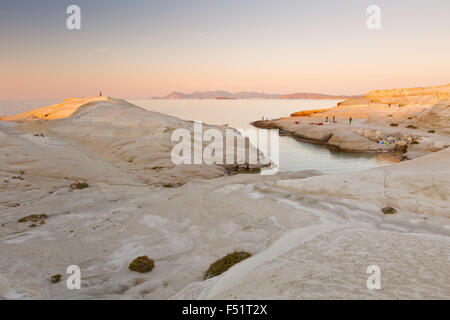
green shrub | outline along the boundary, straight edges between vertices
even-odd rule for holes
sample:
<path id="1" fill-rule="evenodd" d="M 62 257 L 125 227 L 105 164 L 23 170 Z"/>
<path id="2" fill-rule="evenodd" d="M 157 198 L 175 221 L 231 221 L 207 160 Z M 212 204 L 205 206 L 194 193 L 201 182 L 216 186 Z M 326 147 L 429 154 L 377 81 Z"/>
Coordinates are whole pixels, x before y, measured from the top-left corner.
<path id="1" fill-rule="evenodd" d="M 419 128 L 413 125 L 409 125 L 407 126 L 406 127 L 406 128 L 413 129 L 417 129 Z"/>
<path id="2" fill-rule="evenodd" d="M 70 185 L 70 188 L 73 190 L 79 190 L 84 189 L 89 187 L 89 185 L 87 183 L 83 182 L 75 182 Z"/>
<path id="3" fill-rule="evenodd" d="M 435 130 L 429 130 L 428 133 L 435 133 Z"/>
<path id="4" fill-rule="evenodd" d="M 135 258 L 129 265 L 129 270 L 141 273 L 145 273 L 150 272 L 153 270 L 154 266 L 154 262 L 153 260 L 148 258 L 148 256 L 142 256 Z"/>
<path id="5" fill-rule="evenodd" d="M 240 252 L 236 252 L 229 254 L 210 265 L 209 269 L 205 272 L 204 279 L 208 279 L 219 275 L 225 272 L 234 265 L 252 256 L 247 252 L 242 251 Z"/>

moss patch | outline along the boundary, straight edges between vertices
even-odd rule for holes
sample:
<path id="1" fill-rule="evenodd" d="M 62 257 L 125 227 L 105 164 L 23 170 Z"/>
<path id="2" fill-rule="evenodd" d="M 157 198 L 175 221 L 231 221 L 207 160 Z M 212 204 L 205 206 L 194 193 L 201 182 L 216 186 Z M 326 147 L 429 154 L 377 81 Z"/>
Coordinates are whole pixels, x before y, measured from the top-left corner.
<path id="1" fill-rule="evenodd" d="M 81 190 L 89 187 L 89 185 L 87 183 L 83 182 L 75 182 L 70 185 L 70 188 L 73 190 Z"/>
<path id="2" fill-rule="evenodd" d="M 46 219 L 48 218 L 48 215 L 46 214 L 41 214 L 37 215 L 30 215 L 19 219 L 18 222 L 21 223 L 27 222 L 31 222 L 36 223 L 34 222 L 39 222 L 42 224 L 44 224 Z"/>
<path id="3" fill-rule="evenodd" d="M 129 265 L 129 270 L 141 273 L 145 273 L 150 272 L 153 270 L 154 266 L 154 262 L 153 260 L 148 258 L 148 256 L 140 256 L 133 260 Z"/>
<path id="4" fill-rule="evenodd" d="M 397 210 L 391 207 L 384 207 L 386 208 L 382 208 L 381 211 L 385 214 L 393 214 L 397 213 Z"/>
<path id="5" fill-rule="evenodd" d="M 242 251 L 240 252 L 236 252 L 229 254 L 210 265 L 209 269 L 205 272 L 204 279 L 208 279 L 219 275 L 225 272 L 234 265 L 252 256 L 251 255 L 251 254 L 247 252 Z"/>
<path id="6" fill-rule="evenodd" d="M 51 277 L 50 279 L 53 284 L 55 284 L 61 281 L 62 277 L 62 275 L 60 274 L 56 274 L 52 276 Z"/>

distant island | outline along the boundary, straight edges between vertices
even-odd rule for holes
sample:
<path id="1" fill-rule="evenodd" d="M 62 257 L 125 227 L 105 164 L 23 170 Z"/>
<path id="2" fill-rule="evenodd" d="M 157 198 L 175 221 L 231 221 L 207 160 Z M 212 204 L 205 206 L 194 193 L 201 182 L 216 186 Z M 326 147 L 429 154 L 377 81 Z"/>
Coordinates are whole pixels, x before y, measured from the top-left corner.
<path id="1" fill-rule="evenodd" d="M 358 97 L 360 96 L 356 96 L 336 95 L 332 95 L 316 93 L 293 93 L 291 94 L 281 95 L 277 98 L 282 99 L 346 99 Z"/>
<path id="2" fill-rule="evenodd" d="M 331 95 L 318 93 L 301 93 L 283 94 L 285 95 L 277 94 L 273 94 L 258 92 L 239 92 L 233 93 L 221 90 L 216 91 L 196 91 L 192 93 L 188 94 L 180 92 L 175 91 L 165 96 L 159 97 L 155 97 L 152 99 L 222 99 L 226 100 L 231 99 L 343 99 L 354 98 L 358 96 L 335 95 Z"/>

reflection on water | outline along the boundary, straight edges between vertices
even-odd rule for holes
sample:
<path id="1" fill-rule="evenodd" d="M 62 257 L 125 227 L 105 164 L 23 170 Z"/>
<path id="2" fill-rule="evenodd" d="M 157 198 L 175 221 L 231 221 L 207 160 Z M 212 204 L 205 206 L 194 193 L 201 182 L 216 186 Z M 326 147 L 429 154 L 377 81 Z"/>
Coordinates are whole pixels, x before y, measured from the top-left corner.
<path id="1" fill-rule="evenodd" d="M 202 121 L 209 124 L 228 124 L 232 127 L 245 130 L 251 127 L 249 123 L 263 117 L 271 119 L 287 116 L 296 111 L 326 108 L 335 106 L 339 100 L 274 100 L 136 100 L 130 102 L 146 109 L 168 114 L 184 119 Z M 327 173 L 345 172 L 365 169 L 400 161 L 399 157 L 391 154 L 363 154 L 343 152 L 327 148 L 321 145 L 298 141 L 288 136 L 280 136 L 280 171 L 318 170 Z"/>

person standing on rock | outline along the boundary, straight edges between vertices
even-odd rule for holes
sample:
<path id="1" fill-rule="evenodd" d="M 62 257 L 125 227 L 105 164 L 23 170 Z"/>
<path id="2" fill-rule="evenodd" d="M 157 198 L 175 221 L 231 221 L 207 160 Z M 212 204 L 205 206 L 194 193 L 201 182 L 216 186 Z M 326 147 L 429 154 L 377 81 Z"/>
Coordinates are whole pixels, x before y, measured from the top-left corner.
<path id="1" fill-rule="evenodd" d="M 350 117 L 349 120 L 349 125 L 351 125 L 352 121 L 352 117 Z"/>

